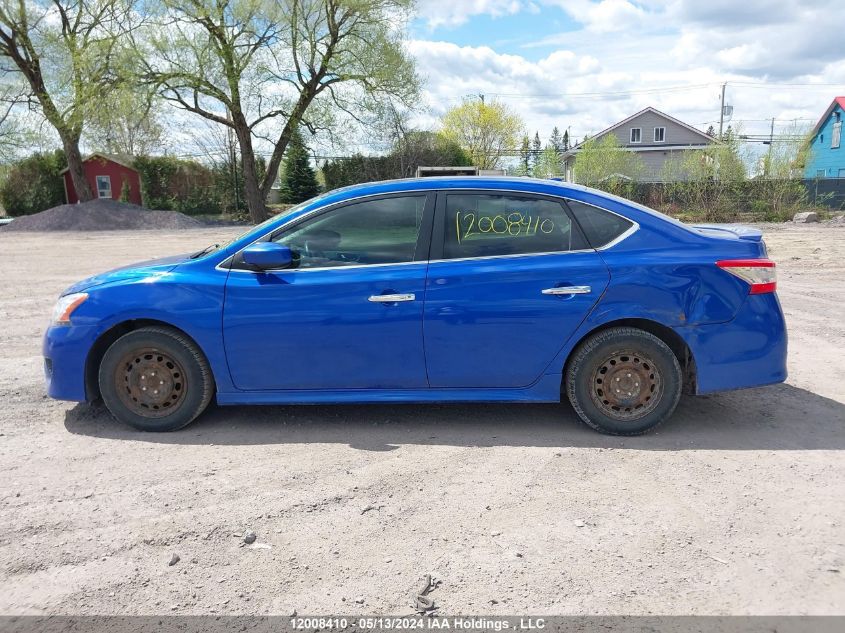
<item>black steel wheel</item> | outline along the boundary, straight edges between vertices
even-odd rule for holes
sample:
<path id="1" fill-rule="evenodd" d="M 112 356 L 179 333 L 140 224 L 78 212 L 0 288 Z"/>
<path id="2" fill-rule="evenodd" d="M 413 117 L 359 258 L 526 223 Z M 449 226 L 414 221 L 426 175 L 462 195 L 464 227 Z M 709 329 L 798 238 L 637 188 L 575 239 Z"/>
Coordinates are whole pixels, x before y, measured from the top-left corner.
<path id="1" fill-rule="evenodd" d="M 682 386 L 682 372 L 677 359 L 671 349 L 659 338 L 648 332 L 634 328 L 618 327 L 601 331 L 584 341 L 574 352 L 567 366 L 565 377 L 565 388 L 570 401 L 579 417 L 591 427 L 605 433 L 617 435 L 635 435 L 647 432 L 666 420 L 673 412 L 679 400 Z"/>
<path id="2" fill-rule="evenodd" d="M 193 420 L 207 407 L 213 393 L 213 380 L 207 361 L 199 349 L 186 337 L 177 331 L 162 327 L 147 327 L 130 332 L 117 340 L 106 351 L 99 369 L 99 385 L 104 402 L 112 414 L 119 420 L 143 431 L 169 431 L 182 428 Z"/>

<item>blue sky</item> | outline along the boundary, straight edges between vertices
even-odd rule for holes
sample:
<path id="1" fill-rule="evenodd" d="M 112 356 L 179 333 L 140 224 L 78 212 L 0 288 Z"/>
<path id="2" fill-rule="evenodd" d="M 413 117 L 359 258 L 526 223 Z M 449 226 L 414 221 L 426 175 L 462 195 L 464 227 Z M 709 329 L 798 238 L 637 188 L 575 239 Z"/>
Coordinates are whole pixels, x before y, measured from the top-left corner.
<path id="1" fill-rule="evenodd" d="M 578 29 L 578 25 L 564 12 L 555 8 L 544 7 L 533 10 L 524 10 L 506 16 L 489 13 L 476 14 L 462 24 L 435 23 L 431 25 L 425 17 L 419 16 L 411 24 L 411 36 L 415 39 L 445 40 L 465 46 L 489 46 L 501 53 L 521 55 L 532 61 L 540 60 L 555 45 L 548 45 L 532 47 L 527 46 L 545 38 Z"/>
<path id="2" fill-rule="evenodd" d="M 749 133 L 769 132 L 771 116 L 776 118 L 776 133 L 789 131 L 795 126 L 811 127 L 835 95 L 845 92 L 845 11 L 838 0 L 599 0 L 417 0 L 417 13 L 411 24 L 408 46 L 425 81 L 425 113 L 419 117 L 419 124 L 434 128 L 441 112 L 470 95 L 481 94 L 504 101 L 522 116 L 527 132 L 546 138 L 554 125 L 570 129 L 576 138 L 593 133 L 650 105 L 702 129 L 718 119 L 720 84 L 727 80 L 727 102 L 735 107 L 732 124 Z"/>

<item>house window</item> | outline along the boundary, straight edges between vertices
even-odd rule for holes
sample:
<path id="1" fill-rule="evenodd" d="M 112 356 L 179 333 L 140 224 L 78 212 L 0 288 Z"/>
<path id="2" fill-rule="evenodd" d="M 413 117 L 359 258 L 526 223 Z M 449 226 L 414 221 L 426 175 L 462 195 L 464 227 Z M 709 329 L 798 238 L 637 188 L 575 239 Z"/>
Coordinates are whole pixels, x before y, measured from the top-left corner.
<path id="1" fill-rule="evenodd" d="M 654 127 L 654 142 L 658 142 L 660 143 L 665 142 L 665 127 Z"/>
<path id="2" fill-rule="evenodd" d="M 641 143 L 641 128 L 631 128 L 630 133 L 630 143 Z"/>
<path id="3" fill-rule="evenodd" d="M 840 147 L 841 135 L 842 122 L 840 121 L 833 124 L 831 140 L 831 149 L 835 149 Z"/>
<path id="4" fill-rule="evenodd" d="M 110 176 L 96 176 L 97 189 L 99 198 L 105 198 L 112 199 L 112 194 Z"/>

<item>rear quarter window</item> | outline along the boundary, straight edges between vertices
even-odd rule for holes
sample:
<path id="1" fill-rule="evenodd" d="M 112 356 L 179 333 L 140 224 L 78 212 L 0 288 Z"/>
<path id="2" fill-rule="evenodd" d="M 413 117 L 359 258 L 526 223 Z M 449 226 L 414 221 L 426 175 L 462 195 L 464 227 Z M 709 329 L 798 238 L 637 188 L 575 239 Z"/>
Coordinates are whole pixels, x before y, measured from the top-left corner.
<path id="1" fill-rule="evenodd" d="M 584 233 L 590 245 L 594 248 L 600 248 L 612 242 L 634 226 L 634 222 L 606 210 L 587 204 L 572 200 L 567 200 L 568 205 Z"/>

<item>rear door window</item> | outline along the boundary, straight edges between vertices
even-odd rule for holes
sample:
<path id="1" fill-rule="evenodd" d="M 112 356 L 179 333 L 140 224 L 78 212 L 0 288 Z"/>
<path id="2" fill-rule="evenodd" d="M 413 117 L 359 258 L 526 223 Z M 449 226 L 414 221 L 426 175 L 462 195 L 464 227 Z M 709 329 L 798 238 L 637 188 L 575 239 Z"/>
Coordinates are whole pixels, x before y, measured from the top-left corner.
<path id="1" fill-rule="evenodd" d="M 594 248 L 600 248 L 610 243 L 621 236 L 635 224 L 631 221 L 616 214 L 600 208 L 573 200 L 567 200 L 568 205 L 584 233 L 590 245 Z"/>
<path id="2" fill-rule="evenodd" d="M 443 259 L 471 258 L 571 251 L 586 248 L 586 242 L 561 203 L 548 199 L 506 194 L 446 193 L 443 217 L 444 224 Z"/>

